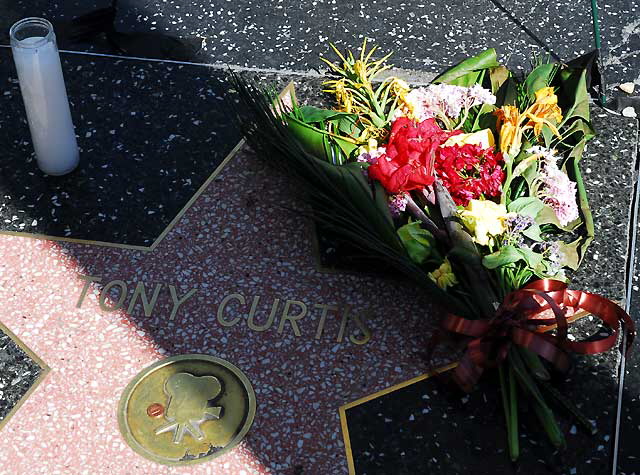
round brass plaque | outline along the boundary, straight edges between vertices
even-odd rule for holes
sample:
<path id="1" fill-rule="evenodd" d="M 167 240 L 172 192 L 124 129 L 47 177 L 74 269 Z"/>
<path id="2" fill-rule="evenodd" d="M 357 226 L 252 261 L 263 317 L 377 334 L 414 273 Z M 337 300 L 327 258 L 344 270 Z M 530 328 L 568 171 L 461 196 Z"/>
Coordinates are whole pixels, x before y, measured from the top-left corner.
<path id="1" fill-rule="evenodd" d="M 230 450 L 240 442 L 248 431 L 253 421 L 256 409 L 255 393 L 247 377 L 235 366 L 221 359 L 207 355 L 187 354 L 168 358 L 151 365 L 136 376 L 125 389 L 119 404 L 119 425 L 123 436 L 129 445 L 142 456 L 159 463 L 171 465 L 181 465 L 203 462 L 214 458 Z"/>

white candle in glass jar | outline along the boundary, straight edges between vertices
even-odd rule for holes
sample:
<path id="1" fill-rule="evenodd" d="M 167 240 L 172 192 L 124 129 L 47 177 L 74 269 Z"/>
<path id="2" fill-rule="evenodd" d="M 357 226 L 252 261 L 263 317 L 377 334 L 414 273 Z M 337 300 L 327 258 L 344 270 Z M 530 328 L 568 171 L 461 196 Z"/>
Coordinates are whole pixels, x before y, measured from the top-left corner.
<path id="1" fill-rule="evenodd" d="M 28 18 L 16 23 L 11 29 L 11 45 L 34 148 L 39 168 L 44 172 L 51 175 L 63 175 L 75 169 L 79 161 L 79 154 L 60 61 L 52 26 L 47 20 L 33 18 Z"/>

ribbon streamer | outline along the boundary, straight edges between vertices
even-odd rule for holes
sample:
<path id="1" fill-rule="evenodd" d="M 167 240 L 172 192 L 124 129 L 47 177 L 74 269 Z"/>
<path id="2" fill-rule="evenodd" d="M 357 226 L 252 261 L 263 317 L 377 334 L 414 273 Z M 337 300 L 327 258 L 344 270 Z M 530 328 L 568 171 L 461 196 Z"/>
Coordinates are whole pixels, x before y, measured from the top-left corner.
<path id="1" fill-rule="evenodd" d="M 568 289 L 566 283 L 551 279 L 541 279 L 509 294 L 498 308 L 494 317 L 489 320 L 470 320 L 451 314 L 447 315 L 441 325 L 445 330 L 472 338 L 463 357 L 454 372 L 454 379 L 464 391 L 471 391 L 486 368 L 495 367 L 506 358 L 510 346 L 514 344 L 530 350 L 549 361 L 560 371 L 568 370 L 570 362 L 568 353 L 595 354 L 604 352 L 612 348 L 617 342 L 621 322 L 627 335 L 625 356 L 629 351 L 635 336 L 635 326 L 629 315 L 617 304 L 601 296 L 587 292 Z M 569 341 L 568 336 L 569 323 L 566 315 L 570 308 L 573 312 L 584 311 L 599 319 L 611 329 L 611 334 L 594 341 Z M 550 309 L 553 313 L 553 318 L 542 315 Z M 557 329 L 555 336 L 547 332 L 551 329 Z"/>

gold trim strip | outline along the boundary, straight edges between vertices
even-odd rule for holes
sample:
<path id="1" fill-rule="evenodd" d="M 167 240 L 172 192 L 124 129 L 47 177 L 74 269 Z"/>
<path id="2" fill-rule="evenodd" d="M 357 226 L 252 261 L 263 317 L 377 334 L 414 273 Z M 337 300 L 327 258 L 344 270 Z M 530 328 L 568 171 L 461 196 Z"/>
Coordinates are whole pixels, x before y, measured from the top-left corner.
<path id="1" fill-rule="evenodd" d="M 351 446 L 349 432 L 346 416 L 347 410 L 372 400 L 429 378 L 433 376 L 450 370 L 456 367 L 459 363 L 455 362 L 439 368 L 427 373 L 403 382 L 343 405 L 339 409 L 340 420 L 348 466 L 349 475 L 355 475 L 355 466 Z"/>
<path id="2" fill-rule="evenodd" d="M 220 164 L 195 193 L 172 220 L 150 246 L 144 246 L 127 244 L 115 243 L 104 241 L 87 240 L 81 239 L 22 232 L 10 231 L 0 231 L 0 235 L 6 235 L 27 238 L 60 242 L 67 242 L 105 247 L 152 252 L 175 226 L 182 217 L 206 189 L 210 183 L 214 180 L 224 167 L 246 142 L 242 139 L 233 148 Z"/>
<path id="3" fill-rule="evenodd" d="M 147 250 L 153 251 L 180 220 L 195 202 L 222 171 L 228 163 L 237 153 L 245 143 L 245 139 L 241 139 L 238 143 L 229 153 L 202 185 L 173 219 L 161 234 L 160 234 Z"/>
<path id="4" fill-rule="evenodd" d="M 86 240 L 74 238 L 70 238 L 32 233 L 28 233 L 12 231 L 4 231 L 0 230 L 0 235 L 4 235 L 31 239 L 73 243 L 94 245 L 104 247 L 109 247 L 145 251 L 149 251 L 151 247 L 132 245 L 130 245 L 100 241 Z"/>
<path id="5" fill-rule="evenodd" d="M 25 353 L 41 367 L 41 372 L 31 386 L 9 412 L 4 419 L 0 420 L 0 432 L 11 418 L 36 389 L 45 378 L 51 369 L 48 365 L 29 348 L 11 331 L 0 321 L 0 329 L 12 339 L 18 346 Z"/>

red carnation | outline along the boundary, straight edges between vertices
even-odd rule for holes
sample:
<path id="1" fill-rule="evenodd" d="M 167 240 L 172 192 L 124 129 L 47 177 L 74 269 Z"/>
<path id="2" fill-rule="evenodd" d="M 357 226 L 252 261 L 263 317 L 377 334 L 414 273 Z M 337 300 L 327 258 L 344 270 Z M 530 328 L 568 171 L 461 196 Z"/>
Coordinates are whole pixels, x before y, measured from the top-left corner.
<path id="1" fill-rule="evenodd" d="M 466 206 L 470 200 L 477 199 L 481 196 L 490 197 L 500 196 L 505 174 L 500 164 L 503 155 L 496 153 L 493 148 L 485 149 L 478 145 L 466 144 L 443 147 L 438 150 L 438 156 L 435 162 L 435 171 L 451 195 L 456 204 Z"/>
<path id="2" fill-rule="evenodd" d="M 428 119 L 417 124 L 407 118 L 398 118 L 393 124 L 386 149 L 386 153 L 378 158 L 377 162 L 368 167 L 368 173 L 371 178 L 379 181 L 389 193 L 395 194 L 425 187 L 431 185 L 434 181 L 434 166 L 435 154 L 439 146 L 451 136 L 461 132 L 452 133 L 443 130 L 439 127 L 434 119 Z"/>

